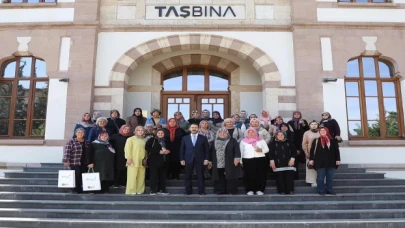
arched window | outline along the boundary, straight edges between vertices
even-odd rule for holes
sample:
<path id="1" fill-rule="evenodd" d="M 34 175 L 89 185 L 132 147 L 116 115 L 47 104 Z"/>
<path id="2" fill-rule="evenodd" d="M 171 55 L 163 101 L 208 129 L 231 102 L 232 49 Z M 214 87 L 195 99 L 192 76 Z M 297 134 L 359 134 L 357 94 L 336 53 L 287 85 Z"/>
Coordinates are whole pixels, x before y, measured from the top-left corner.
<path id="1" fill-rule="evenodd" d="M 44 60 L 33 57 L 17 57 L 2 63 L 0 70 L 0 137 L 43 137 L 45 133 L 45 123 L 47 106 L 48 86 L 49 81 L 46 72 L 46 64 Z"/>
<path id="2" fill-rule="evenodd" d="M 172 117 L 174 112 L 181 111 L 185 118 L 191 118 L 191 110 L 199 110 L 200 112 L 205 109 L 209 110 L 210 112 L 215 111 L 220 112 L 222 116 L 229 116 L 229 92 L 228 88 L 230 83 L 229 78 L 229 74 L 221 70 L 207 66 L 187 66 L 176 68 L 162 74 L 162 79 L 163 89 L 162 96 L 163 112 L 166 117 Z"/>
<path id="3" fill-rule="evenodd" d="M 373 138 L 380 139 L 393 139 L 398 138 L 403 135 L 402 106 L 400 86 L 398 77 L 394 77 L 394 69 L 392 64 L 378 57 L 365 57 L 361 56 L 350 60 L 347 64 L 347 74 L 345 79 L 347 110 L 349 135 L 351 139 Z"/>

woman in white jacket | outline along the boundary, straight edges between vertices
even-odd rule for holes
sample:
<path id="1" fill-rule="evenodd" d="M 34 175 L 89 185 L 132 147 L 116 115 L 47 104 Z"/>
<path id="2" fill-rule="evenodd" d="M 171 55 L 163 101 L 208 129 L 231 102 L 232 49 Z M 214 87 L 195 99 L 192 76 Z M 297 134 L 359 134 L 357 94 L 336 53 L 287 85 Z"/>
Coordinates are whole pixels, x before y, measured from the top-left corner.
<path id="1" fill-rule="evenodd" d="M 269 165 L 265 154 L 269 152 L 268 146 L 266 142 L 263 138 L 259 137 L 257 131 L 253 128 L 249 128 L 247 131 L 247 135 L 240 143 L 240 149 L 242 158 L 240 163 L 243 167 L 245 172 L 245 189 L 248 195 L 263 195 L 265 190 L 267 179 L 267 171 Z"/>

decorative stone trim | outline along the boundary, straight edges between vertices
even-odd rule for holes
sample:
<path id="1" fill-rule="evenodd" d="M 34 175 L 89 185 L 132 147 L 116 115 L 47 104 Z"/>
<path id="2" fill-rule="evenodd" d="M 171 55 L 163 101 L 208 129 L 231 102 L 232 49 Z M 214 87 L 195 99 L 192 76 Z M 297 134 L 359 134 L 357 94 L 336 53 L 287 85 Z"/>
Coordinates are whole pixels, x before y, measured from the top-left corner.
<path id="1" fill-rule="evenodd" d="M 239 67 L 236 63 L 224 58 L 212 55 L 196 54 L 190 54 L 186 55 L 173 56 L 167 59 L 161 61 L 152 67 L 161 73 L 163 73 L 174 68 L 189 65 L 205 65 L 218 68 L 227 72 L 230 73 Z"/>

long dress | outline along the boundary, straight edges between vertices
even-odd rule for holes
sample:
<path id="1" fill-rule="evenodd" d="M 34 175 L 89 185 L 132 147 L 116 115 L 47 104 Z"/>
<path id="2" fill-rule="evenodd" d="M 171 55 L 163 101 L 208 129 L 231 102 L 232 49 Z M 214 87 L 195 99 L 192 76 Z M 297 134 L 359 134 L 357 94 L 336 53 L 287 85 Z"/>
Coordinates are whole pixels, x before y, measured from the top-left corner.
<path id="1" fill-rule="evenodd" d="M 134 164 L 127 167 L 127 179 L 126 194 L 142 194 L 145 190 L 145 172 L 146 168 L 142 166 L 142 159 L 146 157 L 145 145 L 146 141 L 144 138 L 140 138 L 136 136 L 131 136 L 133 137 L 128 138 L 125 146 L 125 157 L 127 160 L 131 159 Z"/>
<path id="2" fill-rule="evenodd" d="M 305 153 L 306 158 L 309 158 L 310 154 L 310 152 L 313 140 L 318 138 L 320 137 L 319 132 L 313 132 L 310 130 L 306 132 L 303 135 L 302 148 Z M 317 173 L 315 169 L 308 169 L 308 167 L 306 167 L 306 183 L 316 184 Z M 306 159 L 306 165 L 309 161 L 309 159 Z"/>
<path id="3" fill-rule="evenodd" d="M 183 136 L 187 135 L 186 134 L 183 129 L 179 128 L 178 127 L 175 131 L 175 137 L 173 143 L 170 139 L 170 131 L 166 129 L 163 129 L 165 136 L 166 147 L 170 152 L 168 156 L 169 165 L 167 174 L 169 177 L 171 173 L 172 180 L 173 179 L 178 179 L 179 177 L 180 171 L 182 167 L 181 168 L 180 159 L 180 148 Z"/>
<path id="4" fill-rule="evenodd" d="M 120 134 L 114 134 L 110 139 L 110 141 L 112 145 L 115 150 L 115 163 L 114 168 L 115 166 L 115 172 L 114 185 L 117 186 L 124 186 L 126 183 L 127 176 L 127 172 L 125 154 L 125 146 L 127 139 L 131 136 L 124 136 Z"/>

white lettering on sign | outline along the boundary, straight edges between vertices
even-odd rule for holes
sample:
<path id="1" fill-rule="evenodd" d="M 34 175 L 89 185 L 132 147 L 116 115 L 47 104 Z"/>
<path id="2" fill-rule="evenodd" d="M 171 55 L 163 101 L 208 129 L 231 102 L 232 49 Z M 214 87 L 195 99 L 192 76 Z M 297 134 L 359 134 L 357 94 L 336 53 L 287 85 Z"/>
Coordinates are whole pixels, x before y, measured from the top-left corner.
<path id="1" fill-rule="evenodd" d="M 238 20 L 245 19 L 245 6 L 198 6 L 195 5 L 191 6 L 146 6 L 146 19 L 164 19 L 168 20 L 179 19 L 201 19 L 205 20 L 214 19 L 234 19 Z"/>

